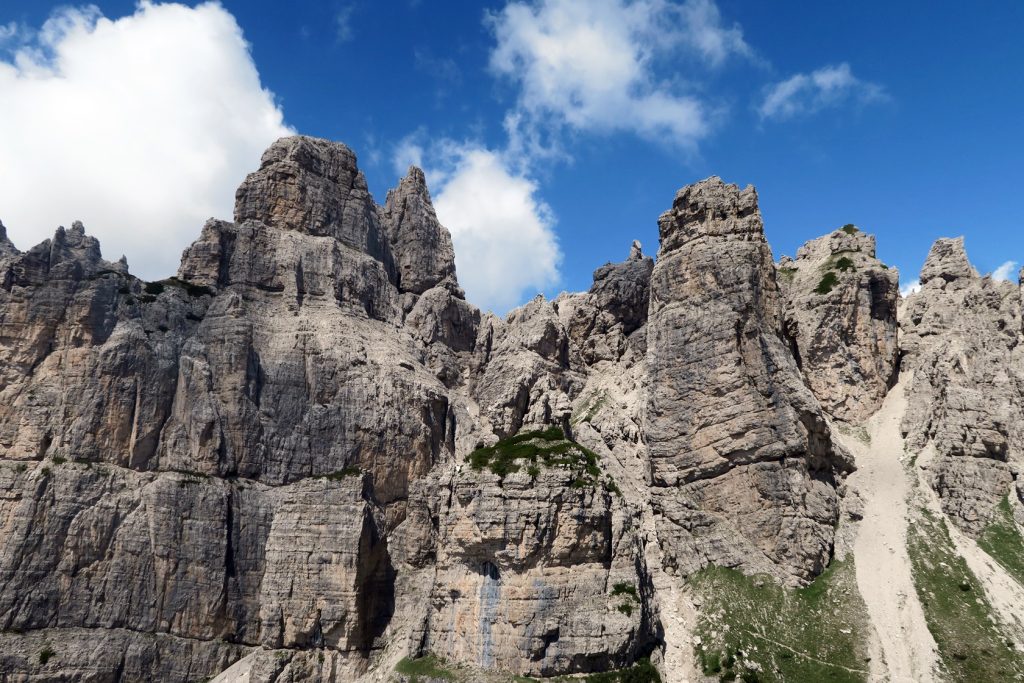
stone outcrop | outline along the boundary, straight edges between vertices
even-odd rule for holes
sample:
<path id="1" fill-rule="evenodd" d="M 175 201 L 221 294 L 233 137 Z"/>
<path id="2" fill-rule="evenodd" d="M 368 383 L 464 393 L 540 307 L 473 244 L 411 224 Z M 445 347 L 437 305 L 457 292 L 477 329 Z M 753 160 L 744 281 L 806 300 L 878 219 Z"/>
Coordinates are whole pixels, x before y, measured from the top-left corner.
<path id="1" fill-rule="evenodd" d="M 915 449 L 936 446 L 929 472 L 947 513 L 968 532 L 978 531 L 1015 480 L 1024 441 L 1021 288 L 977 276 L 957 240 L 938 242 L 922 274 L 923 291 L 904 302 L 901 345 L 896 338 L 897 274 L 876 260 L 874 237 L 847 228 L 813 241 L 775 267 L 754 192 L 712 178 L 683 188 L 661 220 L 657 262 L 634 242 L 625 261 L 599 267 L 589 291 L 536 298 L 502 317 L 475 308 L 457 282 L 451 236 L 437 219 L 422 171 L 413 167 L 378 207 L 350 148 L 324 140 L 293 136 L 274 143 L 238 190 L 233 221 L 211 219 L 184 253 L 176 276 L 157 282 L 140 282 L 121 261 L 108 262 L 79 222 L 23 254 L 0 232 L 0 678 L 15 680 L 117 680 L 216 681 L 387 680 L 399 659 L 431 653 L 468 670 L 541 677 L 609 671 L 693 645 L 681 639 L 679 601 L 689 576 L 712 563 L 802 586 L 824 570 L 832 556 L 850 457 L 833 439 L 831 419 L 857 422 L 872 412 L 902 369 L 915 373 L 904 430 Z M 827 291 L 817 292 L 826 271 L 835 276 Z"/>
<path id="2" fill-rule="evenodd" d="M 793 339 L 796 357 L 810 387 L 826 412 L 845 421 L 859 422 L 876 411 L 895 380 L 899 355 L 897 313 L 899 294 L 898 271 L 888 268 L 876 258 L 875 238 L 849 225 L 805 244 L 794 259 L 783 258 L 778 265 L 778 281 L 786 301 L 786 332 Z"/>
<path id="3" fill-rule="evenodd" d="M 998 502 L 1010 493 L 1015 474 L 1024 462 L 1024 366 L 1020 286 L 980 276 L 967 259 L 963 238 L 938 240 L 931 249 L 921 273 L 921 290 L 907 298 L 902 315 L 903 370 L 914 374 L 908 390 L 908 409 L 901 427 L 911 448 L 918 451 L 933 443 L 936 453 L 930 465 L 930 478 L 946 512 L 963 530 L 976 535 L 986 526 Z"/>
<path id="4" fill-rule="evenodd" d="M 554 303 L 560 318 L 574 344 L 579 348 L 584 361 L 591 365 L 601 360 L 617 361 L 628 351 L 632 334 L 646 324 L 651 274 L 654 267 L 653 259 L 643 256 L 640 243 L 634 241 L 627 261 L 615 264 L 609 263 L 594 271 L 592 286 L 588 292 L 577 294 L 561 294 Z M 642 356 L 644 351 L 642 343 L 635 351 Z M 642 333 L 634 341 L 642 340 Z"/>
<path id="5" fill-rule="evenodd" d="M 783 303 L 774 278 L 774 263 L 764 233 L 754 188 L 741 189 L 713 177 L 678 191 L 671 209 L 659 217 L 661 247 L 652 277 L 647 338 L 648 398 L 644 428 L 650 460 L 655 508 L 662 517 L 660 533 L 670 564 L 683 576 L 709 563 L 774 574 L 794 583 L 819 573 L 829 561 L 838 506 L 837 479 L 852 466 L 850 456 L 831 441 L 830 430 L 817 401 L 808 390 L 783 335 Z"/>
<path id="6" fill-rule="evenodd" d="M 388 238 L 396 265 L 399 291 L 420 294 L 448 279 L 455 279 L 455 256 L 450 234 L 438 221 L 430 200 L 423 171 L 413 165 L 395 189 L 389 190 L 382 214 L 382 226 Z"/>

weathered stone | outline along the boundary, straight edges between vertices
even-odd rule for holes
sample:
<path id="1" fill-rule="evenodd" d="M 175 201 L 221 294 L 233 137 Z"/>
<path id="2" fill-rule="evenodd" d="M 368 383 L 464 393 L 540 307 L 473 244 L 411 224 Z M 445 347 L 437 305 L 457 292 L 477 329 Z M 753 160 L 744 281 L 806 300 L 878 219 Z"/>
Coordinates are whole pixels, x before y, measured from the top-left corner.
<path id="1" fill-rule="evenodd" d="M 357 167 L 355 154 L 343 144 L 304 136 L 294 136 L 277 140 L 262 156 L 260 169 L 247 177 L 236 193 L 234 220 L 239 224 L 252 220 L 277 228 L 320 237 L 331 237 L 384 263 L 389 273 L 393 273 L 387 239 L 380 226 L 375 205 L 369 193 L 364 176 Z"/>
<path id="2" fill-rule="evenodd" d="M 651 275 L 654 267 L 653 259 L 643 256 L 639 242 L 634 241 L 628 259 L 624 262 L 616 264 L 609 263 L 594 271 L 592 287 L 586 294 L 561 294 L 554 304 L 570 338 L 580 351 L 584 360 L 590 364 L 603 360 L 617 360 L 626 353 L 630 337 L 646 323 Z"/>
<path id="3" fill-rule="evenodd" d="M 237 192 L 234 222 L 211 220 L 185 252 L 176 277 L 148 284 L 129 275 L 126 262 L 108 263 L 79 223 L 22 254 L 0 233 L 0 671 L 8 680 L 197 680 L 220 674 L 216 681 L 384 680 L 401 657 L 433 653 L 466 670 L 548 677 L 624 667 L 680 635 L 682 579 L 710 563 L 770 575 L 795 586 L 813 578 L 831 561 L 849 456 L 835 443 L 826 414 L 856 422 L 874 410 L 899 368 L 894 324 L 897 275 L 875 259 L 873 237 L 845 229 L 811 242 L 775 269 L 754 192 L 712 178 L 683 189 L 660 221 L 661 247 L 657 264 L 634 242 L 626 261 L 597 268 L 590 291 L 532 300 L 501 319 L 467 303 L 455 277 L 451 238 L 434 214 L 422 172 L 414 167 L 378 208 L 347 146 L 296 136 L 275 142 Z M 926 472 L 948 515 L 971 534 L 983 528 L 999 498 L 1022 486 L 1024 329 L 1020 287 L 977 277 L 957 240 L 938 243 L 903 314 L 903 367 L 915 373 L 904 427 L 913 448 L 936 445 Z M 560 454 L 593 452 L 596 465 L 556 458 L 498 474 L 465 462 L 474 450 L 531 429 L 561 427 Z M 815 293 L 823 266 L 837 273 L 830 292 Z M 862 514 L 850 499 L 844 525 Z"/>
<path id="4" fill-rule="evenodd" d="M 897 305 L 899 298 L 899 272 L 884 266 L 875 256 L 875 238 L 850 225 L 805 244 L 797 253 L 797 259 L 778 264 L 778 281 L 786 302 L 786 331 L 793 340 L 797 360 L 810 387 L 825 410 L 835 417 L 854 422 L 862 420 L 878 409 L 895 379 L 899 354 L 897 338 Z"/>
<path id="5" fill-rule="evenodd" d="M 1024 360 L 1020 286 L 979 276 L 967 259 L 962 238 L 938 240 L 932 248 L 921 274 L 922 288 L 905 302 L 902 317 L 903 370 L 914 374 L 908 389 L 908 408 L 901 427 L 911 448 L 919 451 L 932 442 L 938 455 L 931 468 L 932 482 L 948 515 L 967 533 L 978 534 L 990 520 L 997 503 L 1010 492 L 1013 467 L 1019 470 L 1024 458 Z"/>
<path id="6" fill-rule="evenodd" d="M 388 192 L 381 218 L 383 229 L 388 238 L 397 269 L 397 283 L 400 291 L 420 294 L 448 279 L 455 279 L 455 257 L 450 234 L 438 221 L 427 189 L 425 177 L 421 169 L 412 166 L 396 188 Z"/>
<path id="7" fill-rule="evenodd" d="M 782 334 L 783 311 L 770 250 L 765 240 L 755 189 L 728 185 L 714 177 L 678 191 L 672 208 L 660 217 L 661 247 L 651 280 L 651 303 L 647 328 L 648 398 L 644 426 L 653 476 L 653 501 L 664 520 L 659 530 L 670 563 L 685 575 L 709 563 L 771 573 L 791 582 L 805 581 L 824 569 L 829 560 L 838 508 L 837 478 L 853 466 L 847 453 L 834 444 L 818 403 L 805 385 Z"/>
<path id="8" fill-rule="evenodd" d="M 573 486 L 574 473 L 542 467 L 536 478 L 524 471 L 506 475 L 503 481 L 496 475 L 463 467 L 453 480 L 450 504 L 440 522 L 435 582 L 423 639 L 425 649 L 448 658 L 488 669 L 496 668 L 524 675 L 548 675 L 560 672 L 600 671 L 627 665 L 653 637 L 651 617 L 641 596 L 648 588 L 636 570 L 641 559 L 635 530 L 627 516 L 616 514 L 611 493 L 601 485 Z"/>

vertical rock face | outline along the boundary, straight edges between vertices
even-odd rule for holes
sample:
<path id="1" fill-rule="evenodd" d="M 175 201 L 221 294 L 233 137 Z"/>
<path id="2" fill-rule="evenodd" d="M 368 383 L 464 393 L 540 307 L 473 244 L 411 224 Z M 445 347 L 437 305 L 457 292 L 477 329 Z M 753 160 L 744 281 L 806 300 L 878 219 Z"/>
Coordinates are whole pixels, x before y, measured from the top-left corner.
<path id="1" fill-rule="evenodd" d="M 240 224 L 251 220 L 284 230 L 291 230 L 310 235 L 332 237 L 390 266 L 386 239 L 380 227 L 374 202 L 370 196 L 363 173 L 357 168 L 355 154 L 343 144 L 300 136 L 279 139 L 263 155 L 259 170 L 249 175 L 236 193 L 234 220 Z"/>
<path id="2" fill-rule="evenodd" d="M 254 681 L 380 679 L 401 656 L 433 653 L 467 666 L 541 677 L 627 667 L 679 631 L 675 594 L 681 581 L 709 563 L 772 575 L 789 584 L 805 584 L 830 562 L 844 474 L 852 467 L 849 456 L 833 442 L 827 415 L 856 422 L 874 409 L 898 369 L 895 324 L 897 275 L 875 259 L 874 238 L 846 228 L 811 242 L 775 269 L 754 192 L 712 178 L 682 189 L 659 222 L 661 245 L 656 263 L 634 243 L 626 261 L 597 268 L 590 291 L 535 299 L 501 318 L 471 306 L 456 280 L 451 238 L 434 213 L 422 172 L 413 167 L 381 208 L 373 202 L 351 149 L 328 141 L 293 136 L 274 143 L 237 192 L 234 222 L 211 219 L 184 255 L 176 277 L 146 284 L 101 256 L 99 246 L 78 223 L 22 254 L 0 228 L 0 671 L 14 680 L 201 680 L 236 663 Z M 977 531 L 1013 481 L 1024 446 L 1021 288 L 977 276 L 957 240 L 938 242 L 922 274 L 923 291 L 905 302 L 903 366 L 915 372 L 904 430 L 915 448 L 934 442 L 933 483 L 948 513 L 967 531 Z M 39 655 L 59 641 L 56 657 Z"/>
<path id="3" fill-rule="evenodd" d="M 996 505 L 1007 494 L 1024 455 L 1024 408 L 1021 389 L 1024 385 L 1024 366 L 1020 286 L 979 276 L 968 260 L 962 238 L 938 240 L 932 248 L 921 273 L 921 290 L 907 299 L 902 318 L 905 371 L 913 371 L 913 381 L 908 390 L 908 408 L 902 427 L 910 447 L 918 451 L 931 442 L 937 454 L 930 466 L 932 484 L 940 496 L 945 512 L 964 530 L 975 535 L 986 526 Z"/>
<path id="4" fill-rule="evenodd" d="M 896 269 L 888 269 L 875 256 L 875 238 L 850 225 L 805 244 L 798 252 L 795 260 L 783 259 L 778 266 L 779 283 L 786 300 L 786 331 L 794 339 L 797 358 L 809 385 L 824 409 L 833 416 L 849 421 L 860 421 L 877 410 L 895 379 L 899 354 L 897 335 L 897 306 L 899 298 L 899 277 Z"/>
<path id="5" fill-rule="evenodd" d="M 565 423 L 571 411 L 571 399 L 580 389 L 579 361 L 572 356 L 569 338 L 553 304 L 539 296 L 510 313 L 504 322 L 492 316 L 482 322 L 473 361 L 474 371 L 470 386 L 471 394 L 497 434 L 504 436 L 512 435 L 523 427 Z"/>
<path id="6" fill-rule="evenodd" d="M 653 272 L 647 336 L 648 396 L 644 427 L 649 451 L 654 505 L 662 517 L 660 532 L 672 566 L 685 575 L 709 563 L 771 573 L 795 582 L 817 574 L 828 563 L 838 511 L 837 476 L 850 467 L 849 457 L 831 442 L 830 432 L 817 401 L 803 383 L 795 361 L 782 334 L 783 309 L 753 187 L 741 190 L 714 177 L 679 190 L 671 209 L 660 217 L 661 249 Z"/>
<path id="7" fill-rule="evenodd" d="M 450 234 L 438 221 L 430 200 L 423 171 L 413 165 L 395 189 L 388 192 L 382 215 L 382 224 L 395 260 L 399 291 L 421 294 L 445 280 L 455 276 L 455 256 Z"/>
<path id="8" fill-rule="evenodd" d="M 645 591 L 640 544 L 630 519 L 616 514 L 612 494 L 601 486 L 573 486 L 575 475 L 560 468 L 542 468 L 536 477 L 525 471 L 500 476 L 467 468 L 454 476 L 449 503 L 439 523 L 435 583 L 430 594 L 430 608 L 421 637 L 427 649 L 448 659 L 467 662 L 486 669 L 497 668 L 522 675 L 541 676 L 567 672 L 605 670 L 628 665 L 653 638 L 652 616 L 640 599 L 615 593 L 615 584 L 627 586 L 634 597 Z M 626 601 L 628 610 L 616 609 Z"/>
<path id="9" fill-rule="evenodd" d="M 347 678 L 365 667 L 393 613 L 395 576 L 386 537 L 403 519 L 410 483 L 453 454 L 454 427 L 449 390 L 425 363 L 423 343 L 404 329 L 388 244 L 352 152 L 342 145 L 300 137 L 276 142 L 237 193 L 237 222 L 210 221 L 184 255 L 178 277 L 146 284 L 128 275 L 124 264 L 103 262 L 97 242 L 78 224 L 23 254 L 3 243 L 4 286 L 0 293 L 0 622 L 5 630 L 90 629 L 116 643 L 120 632 L 166 635 L 141 653 L 171 681 L 208 677 L 247 647 L 329 648 Z M 156 663 L 180 650 L 187 643 L 195 667 L 161 670 Z M 36 671 L 38 658 L 24 665 Z"/>

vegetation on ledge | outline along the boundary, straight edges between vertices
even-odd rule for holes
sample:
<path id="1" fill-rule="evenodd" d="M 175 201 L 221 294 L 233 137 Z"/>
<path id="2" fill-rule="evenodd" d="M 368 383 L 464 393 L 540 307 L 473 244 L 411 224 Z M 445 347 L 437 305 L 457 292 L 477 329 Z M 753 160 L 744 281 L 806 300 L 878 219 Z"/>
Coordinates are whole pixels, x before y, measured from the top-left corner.
<path id="1" fill-rule="evenodd" d="M 428 680 L 458 681 L 456 675 L 446 667 L 441 660 L 434 656 L 429 654 L 424 657 L 413 659 L 407 657 L 402 659 L 395 667 L 395 671 L 408 677 L 409 683 L 423 683 Z"/>
<path id="2" fill-rule="evenodd" d="M 819 294 L 828 294 L 839 281 L 837 275 L 832 271 L 827 271 L 824 275 L 814 291 Z"/>
<path id="3" fill-rule="evenodd" d="M 560 428 L 552 427 L 545 430 L 523 432 L 492 445 L 478 448 L 467 457 L 467 461 L 475 471 L 482 471 L 485 467 L 502 478 L 511 472 L 518 472 L 524 464 L 532 477 L 539 476 L 541 466 L 566 468 L 578 474 L 572 483 L 573 488 L 592 487 L 599 483 L 598 455 L 579 444 L 567 439 Z"/>

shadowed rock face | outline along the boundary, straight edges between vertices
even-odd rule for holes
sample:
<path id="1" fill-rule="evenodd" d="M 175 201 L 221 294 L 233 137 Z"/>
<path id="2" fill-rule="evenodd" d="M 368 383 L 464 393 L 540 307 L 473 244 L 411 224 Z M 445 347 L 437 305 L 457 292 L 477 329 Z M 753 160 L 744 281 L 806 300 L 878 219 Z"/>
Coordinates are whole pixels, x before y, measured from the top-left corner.
<path id="1" fill-rule="evenodd" d="M 874 238 L 840 231 L 811 242 L 776 272 L 754 192 L 712 178 L 682 189 L 660 221 L 661 244 L 656 264 L 635 242 L 626 261 L 599 267 L 589 291 L 533 300 L 501 318 L 473 307 L 457 283 L 451 237 L 436 218 L 422 172 L 413 167 L 381 208 L 372 201 L 351 149 L 337 143 L 296 136 L 275 142 L 238 190 L 234 222 L 211 219 L 184 254 L 176 278 L 146 284 L 103 257 L 80 223 L 22 254 L 0 233 L 0 669 L 15 679 L 198 681 L 245 657 L 251 681 L 352 680 L 376 666 L 386 671 L 402 656 L 431 652 L 459 663 L 535 677 L 623 668 L 659 647 L 666 621 L 679 619 L 671 597 L 688 575 L 711 563 L 803 584 L 828 565 L 848 455 L 834 443 L 826 413 L 852 421 L 873 410 L 896 368 L 895 277 L 874 258 Z M 956 240 L 935 247 L 921 293 L 906 302 L 904 365 L 914 370 L 915 395 L 904 426 L 914 444 L 936 444 L 935 484 L 950 515 L 968 530 L 976 529 L 1012 479 L 1024 437 L 1020 431 L 1021 301 L 1018 287 L 977 277 Z M 831 292 L 810 295 L 821 267 L 839 257 L 850 259 Z M 544 457 L 499 440 L 539 433 L 550 452 Z M 517 455 L 500 467 L 480 466 L 478 449 Z M 38 653 L 57 641 L 60 655 L 43 663 Z"/>
<path id="2" fill-rule="evenodd" d="M 783 575 L 792 581 L 817 574 L 828 562 L 838 510 L 837 477 L 852 466 L 848 456 L 831 443 L 829 430 L 817 401 L 807 389 L 782 334 L 782 301 L 775 282 L 772 256 L 764 236 L 754 188 L 741 190 L 714 177 L 678 191 L 672 208 L 658 219 L 662 244 L 652 276 L 647 341 L 648 385 L 647 419 L 644 424 L 654 488 L 654 504 L 664 518 L 660 532 L 669 545 L 669 562 L 685 575 L 709 563 Z"/>

